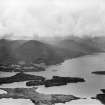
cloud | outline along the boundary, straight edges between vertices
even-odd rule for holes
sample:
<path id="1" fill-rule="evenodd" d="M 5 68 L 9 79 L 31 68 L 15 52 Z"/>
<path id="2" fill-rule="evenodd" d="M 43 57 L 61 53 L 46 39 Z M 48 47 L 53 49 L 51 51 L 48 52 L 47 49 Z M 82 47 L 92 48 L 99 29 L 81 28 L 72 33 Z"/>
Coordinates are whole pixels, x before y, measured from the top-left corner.
<path id="1" fill-rule="evenodd" d="M 104 4 L 105 6 L 105 1 L 103 0 L 85 0 L 87 1 L 81 0 L 43 0 L 0 0 L 0 35 L 1 39 L 3 37 L 14 39 L 29 39 L 41 37 L 53 37 L 60 36 L 62 37 L 70 35 L 82 36 L 87 35 L 104 35 L 105 33 L 105 9 Z"/>

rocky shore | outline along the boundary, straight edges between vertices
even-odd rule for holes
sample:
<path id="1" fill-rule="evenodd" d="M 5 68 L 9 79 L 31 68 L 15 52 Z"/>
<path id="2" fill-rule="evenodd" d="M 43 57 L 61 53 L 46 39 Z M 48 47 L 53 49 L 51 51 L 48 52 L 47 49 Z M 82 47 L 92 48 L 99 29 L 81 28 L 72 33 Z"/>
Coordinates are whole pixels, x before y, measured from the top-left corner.
<path id="1" fill-rule="evenodd" d="M 40 81 L 35 80 L 27 82 L 26 83 L 27 86 L 35 86 L 44 85 L 46 87 L 59 86 L 63 85 L 67 85 L 67 83 L 73 83 L 84 82 L 86 81 L 82 78 L 76 77 L 63 77 L 57 76 L 53 76 L 53 78 L 48 80 L 41 81 L 39 80 Z"/>
<path id="2" fill-rule="evenodd" d="M 57 103 L 64 103 L 74 100 L 80 99 L 82 98 L 71 95 L 56 94 L 45 94 L 47 95 L 39 93 L 34 90 L 37 88 L 0 88 L 0 89 L 5 91 L 8 93 L 6 94 L 0 94 L 0 99 L 5 98 L 6 98 L 21 99 L 19 98 L 24 99 L 29 99 L 36 105 L 53 105 Z"/>
<path id="3" fill-rule="evenodd" d="M 36 64 L 35 66 L 35 64 L 31 65 L 33 64 L 27 65 L 21 65 L 17 64 L 13 65 L 15 64 L 9 65 L 1 65 L 0 63 L 0 71 L 5 72 L 36 72 L 45 71 L 45 68 L 40 66 L 41 65 Z"/>
<path id="4" fill-rule="evenodd" d="M 92 99 L 96 99 L 100 101 L 103 105 L 105 105 L 105 89 L 101 89 L 101 91 L 102 93 L 96 95 L 96 97 L 92 97 Z"/>

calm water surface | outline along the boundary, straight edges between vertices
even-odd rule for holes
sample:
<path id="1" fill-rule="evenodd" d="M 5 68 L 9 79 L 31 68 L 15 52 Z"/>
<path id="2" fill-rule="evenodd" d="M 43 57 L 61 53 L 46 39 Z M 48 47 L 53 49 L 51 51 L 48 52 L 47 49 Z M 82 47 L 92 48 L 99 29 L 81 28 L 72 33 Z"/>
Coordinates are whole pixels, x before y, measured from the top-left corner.
<path id="1" fill-rule="evenodd" d="M 84 97 L 88 97 L 88 99 L 87 100 L 83 100 L 73 101 L 69 103 L 65 103 L 68 105 L 68 104 L 72 105 L 76 105 L 80 103 L 82 105 L 83 102 L 83 105 L 100 105 L 102 104 L 98 101 L 89 99 L 89 97 L 95 96 L 98 93 L 100 93 L 100 89 L 103 88 L 105 88 L 105 76 L 91 74 L 91 72 L 96 71 L 101 71 L 105 70 L 105 53 L 99 53 L 101 54 L 89 55 L 82 57 L 65 61 L 65 62 L 60 65 L 48 67 L 46 71 L 34 73 L 33 72 L 29 72 L 28 74 L 37 75 L 43 76 L 47 78 L 51 78 L 53 75 L 77 77 L 81 77 L 85 79 L 87 81 L 83 83 L 79 83 L 75 84 L 76 83 L 69 84 L 65 86 L 55 87 L 46 88 L 43 86 L 38 86 L 40 87 L 36 90 L 39 92 L 47 94 L 59 93 L 62 94 L 72 94 L 76 96 Z M 0 87 L 26 87 L 25 84 L 25 82 L 18 82 L 20 83 L 5 84 L 1 86 Z M 0 74 L 0 78 L 1 77 L 11 76 L 15 74 L 16 73 L 5 73 L 1 72 Z M 10 105 L 8 104 L 0 104 L 1 105 Z M 23 104 L 19 104 L 20 105 L 25 105 Z M 15 104 L 15 105 L 19 105 L 17 104 Z M 28 104 L 31 105 L 33 104 Z"/>

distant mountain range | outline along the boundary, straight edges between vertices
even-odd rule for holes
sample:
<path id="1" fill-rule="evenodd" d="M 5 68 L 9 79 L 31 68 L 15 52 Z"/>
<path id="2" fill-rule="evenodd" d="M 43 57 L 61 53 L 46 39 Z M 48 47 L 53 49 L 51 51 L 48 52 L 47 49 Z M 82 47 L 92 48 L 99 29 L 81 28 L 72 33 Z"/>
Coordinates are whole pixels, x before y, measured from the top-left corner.
<path id="1" fill-rule="evenodd" d="M 45 42 L 33 40 L 26 41 L 24 40 L 9 40 L 1 39 L 0 42 L 0 63 L 3 64 L 12 64 L 21 62 L 25 62 L 26 64 L 33 63 L 44 63 L 48 65 L 53 65 L 58 64 L 63 62 L 64 60 L 81 56 L 105 51 L 105 37 L 92 37 L 94 38 L 88 37 L 81 38 L 77 37 L 69 37 L 65 39 L 56 40 L 53 44 Z"/>

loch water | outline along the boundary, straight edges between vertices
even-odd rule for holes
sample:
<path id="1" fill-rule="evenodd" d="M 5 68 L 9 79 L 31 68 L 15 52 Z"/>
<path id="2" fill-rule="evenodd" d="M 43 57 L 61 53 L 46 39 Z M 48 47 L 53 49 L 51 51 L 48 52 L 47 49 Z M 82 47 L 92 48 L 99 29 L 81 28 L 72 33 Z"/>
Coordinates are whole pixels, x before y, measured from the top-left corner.
<path id="1" fill-rule="evenodd" d="M 48 94 L 71 94 L 76 96 L 88 98 L 85 101 L 84 99 L 73 101 L 66 103 L 66 105 L 102 105 L 99 101 L 90 99 L 90 97 L 96 96 L 96 94 L 100 93 L 100 89 L 105 89 L 105 75 L 96 75 L 91 73 L 94 71 L 104 71 L 105 69 L 105 53 L 97 53 L 99 54 L 88 55 L 81 57 L 76 58 L 67 60 L 61 64 L 60 65 L 56 65 L 48 67 L 46 70 L 47 71 L 37 72 L 28 72 L 28 74 L 37 75 L 43 76 L 47 78 L 52 78 L 52 76 L 56 75 L 60 76 L 75 77 L 80 77 L 85 79 L 85 82 L 77 83 L 70 83 L 67 85 L 61 86 L 57 86 L 46 88 L 43 86 L 38 86 L 38 87 L 37 91 L 41 93 Z M 14 83 L 8 84 L 4 84 L 0 86 L 1 87 L 13 87 L 11 88 L 20 87 L 26 87 L 25 84 L 27 82 L 16 82 Z M 7 77 L 15 75 L 17 73 L 12 72 L 12 73 L 1 72 L 0 75 L 0 77 Z M 19 103 L 18 100 L 15 100 L 15 101 L 18 104 L 14 104 L 14 102 L 11 105 L 34 105 L 29 101 L 28 100 L 27 104 L 23 102 L 25 100 L 20 100 L 23 101 Z M 10 104 L 13 100 L 11 99 L 7 101 L 7 104 L 6 101 L 7 99 L 1 99 L 0 101 L 0 105 L 10 105 L 9 103 L 8 101 L 10 101 Z M 5 100 L 5 104 L 3 101 Z M 64 104 L 59 104 L 62 105 Z"/>

